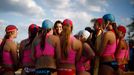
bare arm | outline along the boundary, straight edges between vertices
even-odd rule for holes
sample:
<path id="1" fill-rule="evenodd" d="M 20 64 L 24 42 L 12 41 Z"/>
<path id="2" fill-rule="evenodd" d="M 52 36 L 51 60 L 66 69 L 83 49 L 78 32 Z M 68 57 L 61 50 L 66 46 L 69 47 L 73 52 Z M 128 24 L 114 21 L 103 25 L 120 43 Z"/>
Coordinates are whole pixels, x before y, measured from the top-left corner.
<path id="1" fill-rule="evenodd" d="M 125 41 L 124 40 L 125 43 L 127 52 L 126 53 L 126 59 L 129 60 L 130 60 L 130 58 L 129 53 L 130 55 L 129 50 L 129 46 L 127 42 Z"/>
<path id="2" fill-rule="evenodd" d="M 11 49 L 10 50 L 12 59 L 15 65 L 19 64 L 18 63 L 18 59 L 17 48 L 17 44 L 14 42 L 10 42 L 9 44 Z"/>
<path id="3" fill-rule="evenodd" d="M 57 64 L 59 63 L 61 56 L 61 49 L 60 44 L 60 40 L 57 36 L 55 46 L 55 51 Z"/>
<path id="4" fill-rule="evenodd" d="M 115 52 L 115 55 L 116 57 L 122 48 L 122 41 L 120 39 L 119 42 Z"/>
<path id="5" fill-rule="evenodd" d="M 77 45 L 77 50 L 76 57 L 76 61 L 77 63 L 80 59 L 82 52 L 82 44 L 78 39 L 77 42 L 75 45 Z"/>
<path id="6" fill-rule="evenodd" d="M 83 48 L 84 46 L 84 51 L 85 49 L 87 54 L 88 54 L 87 58 L 91 59 L 92 58 L 95 56 L 95 53 L 94 53 L 92 48 L 86 43 L 85 42 Z"/>

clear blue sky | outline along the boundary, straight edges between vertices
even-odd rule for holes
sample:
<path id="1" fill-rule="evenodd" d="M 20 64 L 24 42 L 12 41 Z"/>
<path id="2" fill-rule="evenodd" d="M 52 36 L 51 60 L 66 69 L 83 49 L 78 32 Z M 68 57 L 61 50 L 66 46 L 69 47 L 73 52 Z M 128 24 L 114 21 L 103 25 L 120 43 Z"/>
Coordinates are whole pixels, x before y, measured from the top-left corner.
<path id="1" fill-rule="evenodd" d="M 17 40 L 19 43 L 22 39 L 27 38 L 27 30 L 28 26 L 32 23 L 34 23 L 40 26 L 41 26 L 42 21 L 45 19 L 49 19 L 53 21 L 54 22 L 59 19 L 59 20 L 63 21 L 66 18 L 68 18 L 72 20 L 74 24 L 74 30 L 73 32 L 74 34 L 88 26 L 92 27 L 92 23 L 90 23 L 90 20 L 94 18 L 102 17 L 104 14 L 109 13 L 113 14 L 115 16 L 117 24 L 127 25 L 131 23 L 131 17 L 134 16 L 134 0 L 0 0 L 0 35 L 1 39 L 4 35 L 4 30 L 7 25 L 12 24 L 16 25 L 19 29 L 19 34 Z"/>

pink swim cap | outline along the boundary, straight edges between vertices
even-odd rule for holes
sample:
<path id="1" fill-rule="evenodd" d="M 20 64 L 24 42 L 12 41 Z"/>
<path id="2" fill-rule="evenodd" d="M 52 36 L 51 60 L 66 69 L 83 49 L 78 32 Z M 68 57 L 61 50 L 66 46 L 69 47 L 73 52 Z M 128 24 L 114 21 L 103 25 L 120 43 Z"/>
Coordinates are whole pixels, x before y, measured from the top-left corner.
<path id="1" fill-rule="evenodd" d="M 95 21 L 99 23 L 99 25 L 102 25 L 103 23 L 103 19 L 101 18 L 99 18 Z"/>
<path id="2" fill-rule="evenodd" d="M 66 18 L 63 22 L 63 26 L 68 25 L 73 26 L 73 24 L 71 20 L 67 19 Z"/>
<path id="3" fill-rule="evenodd" d="M 120 25 L 119 27 L 118 25 L 118 30 L 124 33 L 126 33 L 126 28 L 124 26 Z"/>

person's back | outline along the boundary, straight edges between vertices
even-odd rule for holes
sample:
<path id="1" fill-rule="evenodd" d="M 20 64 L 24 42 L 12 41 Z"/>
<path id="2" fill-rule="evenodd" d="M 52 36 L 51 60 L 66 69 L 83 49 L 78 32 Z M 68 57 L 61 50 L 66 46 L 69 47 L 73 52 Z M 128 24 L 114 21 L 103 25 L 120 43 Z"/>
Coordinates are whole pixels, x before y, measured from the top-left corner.
<path id="1" fill-rule="evenodd" d="M 22 71 L 21 74 L 24 75 L 34 75 L 35 71 L 35 63 L 32 59 L 31 55 L 32 51 L 32 44 L 34 40 L 39 29 L 39 28 L 40 27 L 35 24 L 31 24 L 28 29 L 28 38 L 21 41 L 19 50 L 20 62 L 20 66 L 22 67 Z"/>
<path id="2" fill-rule="evenodd" d="M 116 49 L 117 44 L 116 43 L 116 38 L 115 34 L 111 31 L 109 31 L 105 33 L 104 36 L 104 40 L 107 41 L 107 44 L 106 44 L 102 54 L 102 61 L 111 61 L 115 60 L 114 54 Z M 108 60 L 107 58 L 108 56 Z M 106 37 L 105 38 L 105 36 L 106 36 Z M 105 45 L 105 42 L 104 43 Z M 106 57 L 106 58 L 105 59 L 105 57 Z M 110 58 L 109 59 L 109 57 L 110 57 Z"/>
<path id="3" fill-rule="evenodd" d="M 70 36 L 70 46 L 68 50 L 68 57 L 66 58 L 63 57 L 60 62 L 60 63 L 59 67 L 71 68 L 75 69 L 75 64 L 76 60 L 78 61 L 79 57 L 77 56 L 78 59 L 77 59 L 76 58 L 76 53 L 78 53 L 80 48 L 81 42 L 74 37 L 75 36 Z M 62 39 L 62 36 L 61 37 Z M 61 42 L 61 44 L 62 44 L 62 43 Z M 61 53 L 61 55 L 62 55 L 62 54 Z"/>
<path id="4" fill-rule="evenodd" d="M 33 61 L 30 56 L 32 55 L 30 55 L 31 53 L 31 46 L 27 46 L 26 48 L 26 46 L 29 42 L 31 40 L 28 39 L 24 39 L 26 40 L 22 40 L 20 44 L 20 62 L 21 64 L 19 65 L 23 66 L 27 66 L 31 65 L 32 66 L 33 65 L 34 67 Z M 22 50 L 22 51 L 21 52 L 21 50 Z M 23 54 L 22 55 L 22 53 L 23 53 Z"/>
<path id="5" fill-rule="evenodd" d="M 79 32 L 78 35 L 77 39 L 81 41 L 82 43 L 82 53 L 80 59 L 76 64 L 76 68 L 77 72 L 78 75 L 90 75 L 90 74 L 91 68 L 90 70 L 91 66 L 91 59 L 95 56 L 95 52 L 94 54 L 93 50 L 87 42 L 86 44 L 87 39 L 91 36 L 89 32 L 85 30 L 83 30 Z"/>
<path id="6" fill-rule="evenodd" d="M 72 21 L 68 19 L 65 19 L 63 22 L 63 31 L 60 38 L 61 46 L 61 57 L 58 67 L 58 75 L 76 75 L 76 68 L 75 63 L 78 62 L 79 58 L 80 60 L 82 46 L 80 41 L 78 40 L 73 36 L 71 34 L 73 26 Z"/>
<path id="7" fill-rule="evenodd" d="M 5 69 L 4 70 L 3 74 L 6 75 L 10 75 L 8 74 L 13 75 L 14 75 L 14 71 L 17 69 L 18 61 L 17 46 L 17 44 L 12 40 L 17 37 L 17 30 L 16 26 L 12 25 L 10 25 L 6 27 L 6 34 L 3 40 L 1 46 L 1 48 L 2 52 L 1 50 L 2 54 L 2 61 L 3 65 L 1 66 Z"/>
<path id="8" fill-rule="evenodd" d="M 55 55 L 58 57 L 56 53 L 58 52 L 56 52 L 58 48 L 60 47 L 58 46 L 57 48 L 57 43 L 59 45 L 59 40 L 58 36 L 50 35 L 46 38 L 45 45 L 45 49 L 42 50 L 40 46 L 40 45 L 39 43 L 36 47 L 35 45 L 35 53 L 36 51 L 35 56 L 37 60 L 36 59 L 37 64 L 36 62 L 36 68 L 42 68 L 47 67 L 45 68 L 49 67 L 47 68 L 52 68 L 56 69 L 56 60 L 55 62 L 56 58 L 55 60 Z M 56 47 L 57 49 L 55 49 Z"/>
<path id="9" fill-rule="evenodd" d="M 53 23 L 49 20 L 44 20 L 42 24 L 42 33 L 39 34 L 38 37 L 36 37 L 33 43 L 32 53 L 32 57 L 34 61 L 35 59 L 35 70 L 36 68 L 35 73 L 37 75 L 43 74 L 48 75 L 55 75 L 56 73 L 57 62 L 59 61 L 60 55 L 60 41 L 58 36 L 53 35 L 53 29 L 52 31 Z"/>

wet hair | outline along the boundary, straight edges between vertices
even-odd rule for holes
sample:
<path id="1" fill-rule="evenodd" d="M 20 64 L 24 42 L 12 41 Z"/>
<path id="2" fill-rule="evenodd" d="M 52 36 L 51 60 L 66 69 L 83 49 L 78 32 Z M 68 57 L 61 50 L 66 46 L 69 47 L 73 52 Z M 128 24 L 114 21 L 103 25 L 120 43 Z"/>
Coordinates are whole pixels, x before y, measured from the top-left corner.
<path id="1" fill-rule="evenodd" d="M 45 48 L 45 41 L 47 33 L 52 29 L 49 28 L 47 29 L 42 29 L 41 39 L 40 46 L 42 50 Z"/>
<path id="2" fill-rule="evenodd" d="M 109 23 L 111 24 L 116 36 L 117 39 L 119 36 L 118 29 L 117 28 L 117 24 L 115 23 Z"/>
<path id="3" fill-rule="evenodd" d="M 48 31 L 49 33 L 53 27 L 53 22 L 51 22 L 51 21 L 47 19 L 43 21 L 42 24 L 42 29 L 41 33 L 42 31 L 41 36 L 40 46 L 42 50 L 45 48 L 45 42 Z"/>
<path id="4" fill-rule="evenodd" d="M 62 33 L 63 39 L 61 41 L 61 47 L 62 53 L 64 58 L 67 59 L 68 55 L 68 49 L 69 45 L 70 35 L 72 32 L 73 28 L 73 24 L 71 20 L 67 19 L 66 18 L 63 22 L 63 29 Z M 71 30 L 69 29 L 71 26 Z M 64 43 L 63 41 L 64 39 Z"/>

